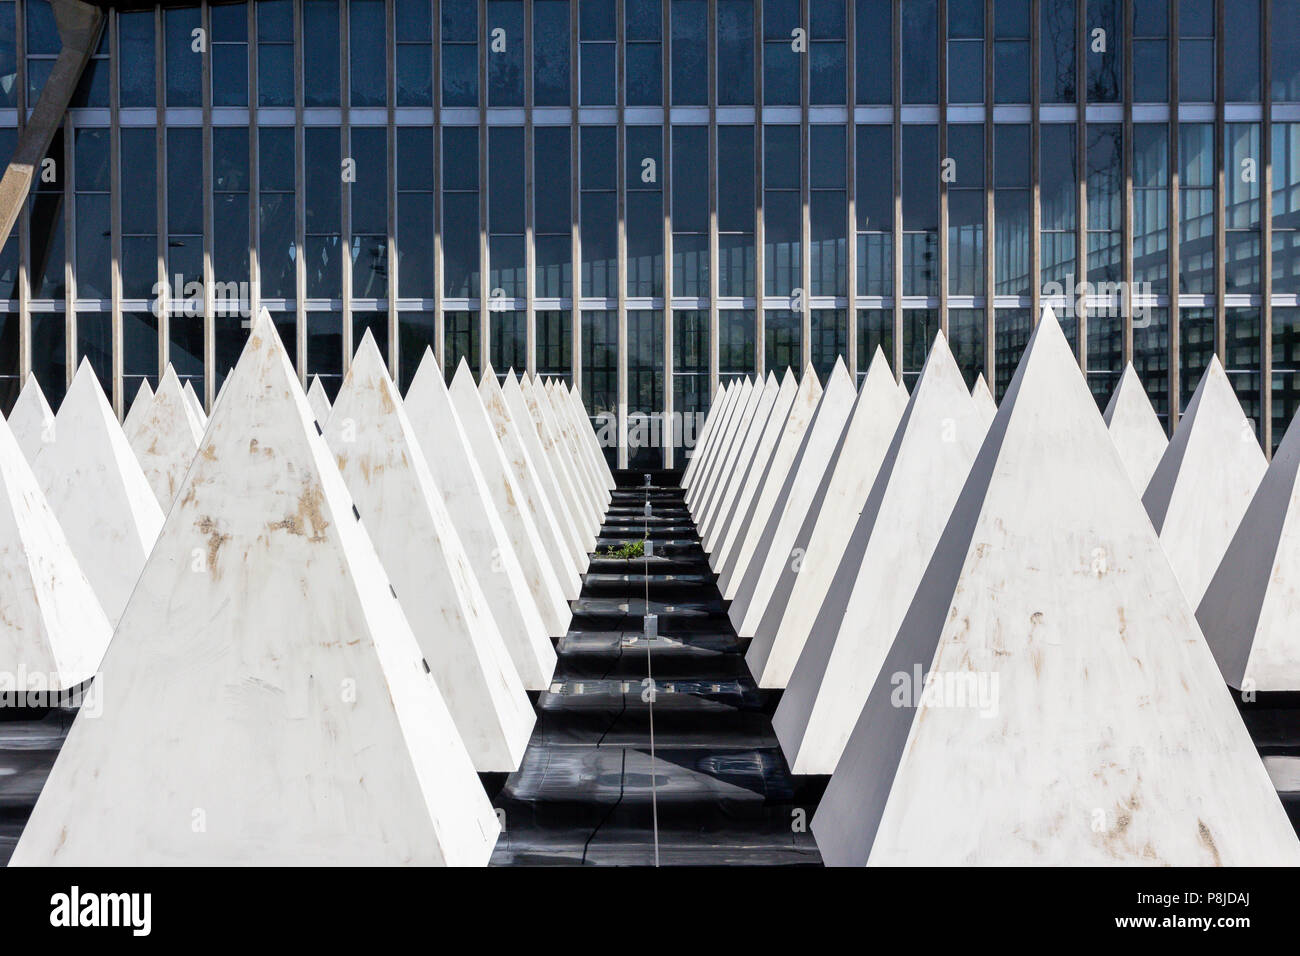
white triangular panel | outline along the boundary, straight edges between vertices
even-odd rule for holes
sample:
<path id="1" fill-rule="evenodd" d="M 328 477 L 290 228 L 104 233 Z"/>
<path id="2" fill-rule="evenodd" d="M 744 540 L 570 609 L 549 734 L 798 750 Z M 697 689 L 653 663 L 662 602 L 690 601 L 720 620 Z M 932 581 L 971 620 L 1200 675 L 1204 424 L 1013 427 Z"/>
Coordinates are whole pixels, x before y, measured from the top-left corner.
<path id="1" fill-rule="evenodd" d="M 823 388 L 810 365 L 805 371 L 779 440 L 769 461 L 758 492 L 744 520 L 736 545 L 726 557 L 718 573 L 720 589 L 727 600 L 733 598 L 757 548 L 771 513 L 776 506 L 788 472 L 796 458 L 805 432 L 822 397 Z"/>
<path id="2" fill-rule="evenodd" d="M 744 475 L 740 474 L 729 504 L 724 503 L 716 520 L 708 530 L 704 543 L 711 567 L 716 571 L 721 567 L 736 544 L 745 526 L 745 520 L 758 494 L 773 454 L 781 437 L 800 386 L 794 374 L 787 368 Z"/>
<path id="3" fill-rule="evenodd" d="M 534 466 L 545 496 L 550 505 L 565 544 L 573 555 L 577 572 L 585 572 L 588 562 L 587 541 L 585 529 L 573 512 L 570 493 L 566 492 L 559 475 L 561 461 L 551 450 L 553 445 L 549 443 L 544 445 L 518 379 L 512 372 L 506 376 L 501 392 L 511 419 L 517 428 L 519 437 Z"/>
<path id="4" fill-rule="evenodd" d="M 45 442 L 52 439 L 54 432 L 53 425 L 55 417 L 34 375 L 29 375 L 8 418 L 8 424 L 19 446 L 30 464 L 34 462 L 37 453 Z"/>
<path id="5" fill-rule="evenodd" d="M 0 615 L 0 672 L 8 681 L 0 679 L 0 691 L 67 690 L 87 680 L 95 673 L 113 631 L 62 530 L 49 507 L 26 458 L 7 425 L 0 420 L 0 593 L 3 597 L 3 611 Z"/>
<path id="6" fill-rule="evenodd" d="M 481 470 L 489 493 L 510 539 L 510 545 L 518 555 L 529 586 L 550 636 L 559 638 L 567 632 L 570 616 L 569 608 L 551 562 L 547 548 L 527 506 L 525 495 L 509 466 L 467 364 L 462 360 L 448 390 L 477 464 Z"/>
<path id="7" fill-rule="evenodd" d="M 132 438 L 141 420 L 147 415 L 153 400 L 154 392 L 147 378 L 142 379 L 134 399 L 123 422 L 123 429 L 129 440 Z"/>
<path id="8" fill-rule="evenodd" d="M 801 561 L 786 564 L 767 610 L 746 653 L 746 661 L 760 688 L 785 688 L 854 531 L 876 475 L 893 438 L 907 401 L 900 395 L 882 352 L 878 346 L 839 446 L 822 499 L 807 517 L 800 541 Z"/>
<path id="9" fill-rule="evenodd" d="M 832 773 L 938 541 L 987 429 L 967 389 L 942 333 L 938 334 L 882 463 L 773 718 L 773 727 L 795 773 Z"/>
<path id="10" fill-rule="evenodd" d="M 539 690 L 548 686 L 556 664 L 556 655 L 517 554 L 493 502 L 462 425 L 449 396 L 442 373 L 431 350 L 426 348 L 405 400 L 406 412 L 454 525 L 526 689 Z"/>
<path id="11" fill-rule="evenodd" d="M 1300 846 L 1099 415 L 1070 346 L 1048 309 L 1030 341 L 933 557 L 887 656 L 811 825 L 824 861 L 833 865 L 1117 865 L 1300 865 Z"/>
<path id="12" fill-rule="evenodd" d="M 504 457 L 522 497 L 521 503 L 530 515 L 542 542 L 544 552 L 566 600 L 576 600 L 581 589 L 580 577 L 582 566 L 576 545 L 571 546 L 566 537 L 566 530 L 559 521 L 544 488 L 539 474 L 517 425 L 512 419 L 495 371 L 489 362 L 479 384 L 479 397 L 493 427 Z"/>
<path id="13" fill-rule="evenodd" d="M 169 365 L 150 404 L 142 415 L 136 419 L 134 428 L 128 436 L 131 447 L 164 514 L 170 509 L 198 450 L 203 431 L 173 369 Z"/>
<path id="14" fill-rule="evenodd" d="M 1267 467 L 1251 422 L 1244 415 L 1222 366 L 1214 355 L 1142 497 L 1148 513 L 1191 604 L 1198 605 Z"/>
<path id="15" fill-rule="evenodd" d="M 1242 690 L 1300 692 L 1300 543 L 1300 428 L 1298 415 L 1292 422 L 1206 590 L 1197 612 L 1198 621 L 1228 685 Z"/>
<path id="16" fill-rule="evenodd" d="M 711 533 L 723 516 L 729 513 L 740 485 L 751 463 L 765 424 L 777 399 L 780 387 L 774 374 L 769 373 L 761 389 L 755 389 L 755 400 L 740 440 L 735 446 L 735 453 L 727 468 L 727 475 L 713 490 L 703 506 L 698 526 L 702 540 L 711 539 Z"/>
<path id="17" fill-rule="evenodd" d="M 345 377 L 324 434 L 407 619 L 478 772 L 516 770 L 534 724 L 534 714 L 516 670 L 393 384 L 368 329 Z"/>
<path id="18" fill-rule="evenodd" d="M 585 552 L 592 550 L 599 528 L 599 523 L 594 503 L 588 499 L 577 471 L 578 463 L 570 451 L 552 416 L 542 387 L 525 375 L 519 383 L 519 389 L 538 437 L 544 457 L 551 462 L 562 491 L 579 529 L 580 541 Z"/>
<path id="19" fill-rule="evenodd" d="M 986 426 L 991 423 L 996 414 L 997 406 L 992 394 L 982 373 L 980 373 L 972 387 L 971 394 L 977 410 L 984 421 Z"/>
<path id="20" fill-rule="evenodd" d="M 110 622 L 116 624 L 163 523 L 163 515 L 157 499 L 97 381 L 90 363 L 84 359 L 54 421 L 54 440 L 43 444 L 32 466 L 35 474 Z"/>
<path id="21" fill-rule="evenodd" d="M 805 432 L 803 440 L 747 569 L 727 612 L 739 637 L 753 638 L 783 570 L 803 558 L 796 550 L 798 535 L 829 469 L 853 408 L 856 395 L 853 382 L 841 358 L 837 358 L 816 411 Z"/>
<path id="22" fill-rule="evenodd" d="M 319 376 L 313 376 L 307 395 L 309 406 L 318 422 L 323 423 L 329 419 L 331 412 L 331 403 L 321 382 Z"/>
<path id="23" fill-rule="evenodd" d="M 1145 490 L 1160 460 L 1168 446 L 1168 438 L 1132 365 L 1128 362 L 1102 417 L 1139 494 Z"/>
<path id="24" fill-rule="evenodd" d="M 16 865 L 311 865 L 486 864 L 500 826 L 349 496 L 265 310 L 252 329 L 229 390 L 106 653 L 96 688 L 103 702 L 99 714 L 78 714 L 11 860 Z"/>

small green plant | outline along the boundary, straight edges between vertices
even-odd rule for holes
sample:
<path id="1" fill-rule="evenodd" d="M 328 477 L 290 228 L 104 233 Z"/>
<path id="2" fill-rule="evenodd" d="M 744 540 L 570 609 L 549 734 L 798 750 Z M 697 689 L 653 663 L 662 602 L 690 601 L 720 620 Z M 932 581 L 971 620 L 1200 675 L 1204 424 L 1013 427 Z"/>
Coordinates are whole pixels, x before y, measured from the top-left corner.
<path id="1" fill-rule="evenodd" d="M 597 552 L 596 556 L 600 558 L 630 559 L 644 556 L 644 541 L 636 540 L 627 543 L 617 549 L 608 547 L 601 551 Z"/>

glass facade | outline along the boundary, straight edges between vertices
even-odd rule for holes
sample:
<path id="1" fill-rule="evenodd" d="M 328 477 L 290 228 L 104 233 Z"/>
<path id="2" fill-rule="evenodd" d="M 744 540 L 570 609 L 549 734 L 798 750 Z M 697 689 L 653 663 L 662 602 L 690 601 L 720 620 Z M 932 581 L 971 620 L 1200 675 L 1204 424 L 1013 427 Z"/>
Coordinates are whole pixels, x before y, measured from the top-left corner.
<path id="1" fill-rule="evenodd" d="M 1100 406 L 1128 360 L 1135 364 L 1163 421 L 1172 430 L 1210 356 L 1219 354 L 1262 441 L 1275 447 L 1300 402 L 1300 0 L 722 0 L 216 0 L 108 13 L 104 33 L 0 260 L 0 407 L 7 412 L 29 370 L 57 403 L 82 356 L 99 372 L 118 412 L 169 362 L 210 404 L 240 349 L 253 310 L 270 309 L 300 374 L 337 390 L 355 345 L 369 328 L 404 388 L 429 348 L 446 369 L 527 369 L 577 384 L 592 415 L 614 423 L 617 464 L 682 466 L 694 416 L 731 377 L 809 367 L 824 377 L 840 355 L 859 380 L 878 347 L 899 378 L 912 384 L 936 331 L 945 330 L 968 382 L 982 372 L 1001 396 L 1043 305 L 1055 306 Z M 60 48 L 48 0 L 0 0 L 0 156 L 8 159 Z"/>

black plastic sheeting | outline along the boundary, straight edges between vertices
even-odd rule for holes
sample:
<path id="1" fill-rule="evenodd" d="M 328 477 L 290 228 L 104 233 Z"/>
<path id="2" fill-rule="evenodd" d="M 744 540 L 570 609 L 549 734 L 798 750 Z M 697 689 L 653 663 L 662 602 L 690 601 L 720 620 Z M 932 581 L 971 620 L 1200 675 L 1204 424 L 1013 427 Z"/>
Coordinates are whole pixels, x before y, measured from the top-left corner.
<path id="1" fill-rule="evenodd" d="M 775 698 L 757 688 L 743 660 L 745 642 L 736 637 L 679 488 L 622 487 L 616 489 L 597 548 L 615 547 L 646 534 L 656 543 L 653 559 L 592 559 L 568 634 L 558 642 L 558 666 L 550 687 L 538 697 L 538 721 L 520 770 L 509 776 L 494 802 L 504 813 L 505 830 L 494 853 L 493 864 L 554 865 L 579 864 L 649 865 L 655 862 L 656 812 L 660 864 L 821 864 L 809 825 L 826 778 L 793 778 L 769 722 Z M 659 615 L 657 639 L 646 641 L 641 617 L 648 611 Z M 654 707 L 646 701 L 648 664 L 654 678 Z M 654 512 L 648 522 L 643 514 L 647 496 Z M 652 708 L 655 747 L 652 760 L 650 742 Z"/>

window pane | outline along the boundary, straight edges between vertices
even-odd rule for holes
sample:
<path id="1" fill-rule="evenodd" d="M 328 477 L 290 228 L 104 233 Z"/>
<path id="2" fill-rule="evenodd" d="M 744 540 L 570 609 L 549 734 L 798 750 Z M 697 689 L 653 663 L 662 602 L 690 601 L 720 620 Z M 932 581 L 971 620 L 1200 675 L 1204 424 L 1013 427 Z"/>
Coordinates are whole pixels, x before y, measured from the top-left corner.
<path id="1" fill-rule="evenodd" d="M 717 0 L 718 98 L 720 105 L 745 105 L 754 103 L 754 6 L 752 0 Z"/>
<path id="2" fill-rule="evenodd" d="M 524 81 L 523 4 L 518 0 L 491 0 L 488 4 L 488 104 L 494 106 L 523 106 Z"/>
<path id="3" fill-rule="evenodd" d="M 671 10 L 672 42 L 671 46 L 672 64 L 672 105 L 702 105 L 708 102 L 708 5 L 706 0 L 673 0 Z"/>
<path id="4" fill-rule="evenodd" d="M 339 70 L 339 13 L 337 0 L 303 0 L 304 62 L 304 93 L 306 106 L 330 106 L 339 104 L 340 75 Z"/>
<path id="5" fill-rule="evenodd" d="M 938 36 L 936 0 L 913 0 L 902 6 L 902 81 L 903 103 L 936 103 L 938 99 Z"/>
<path id="6" fill-rule="evenodd" d="M 570 101 L 569 3 L 565 0 L 537 0 L 533 6 L 534 82 L 534 104 L 540 106 L 568 106 Z"/>
<path id="7" fill-rule="evenodd" d="M 202 55 L 193 49 L 193 31 L 200 28 L 200 15 L 198 7 L 170 9 L 164 11 L 166 66 L 166 102 L 168 106 L 201 106 L 200 84 Z"/>
<path id="8" fill-rule="evenodd" d="M 349 0 L 349 69 L 351 88 L 350 102 L 354 106 L 384 106 L 387 99 L 386 80 L 385 43 L 386 29 L 384 0 Z"/>

